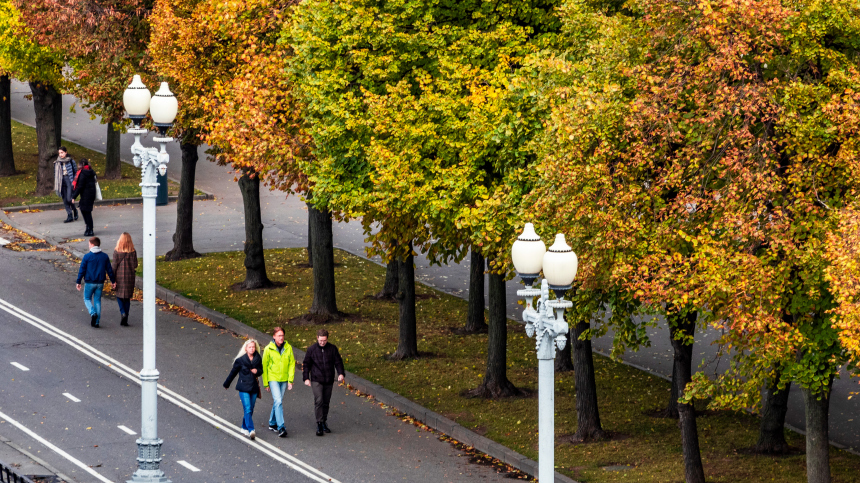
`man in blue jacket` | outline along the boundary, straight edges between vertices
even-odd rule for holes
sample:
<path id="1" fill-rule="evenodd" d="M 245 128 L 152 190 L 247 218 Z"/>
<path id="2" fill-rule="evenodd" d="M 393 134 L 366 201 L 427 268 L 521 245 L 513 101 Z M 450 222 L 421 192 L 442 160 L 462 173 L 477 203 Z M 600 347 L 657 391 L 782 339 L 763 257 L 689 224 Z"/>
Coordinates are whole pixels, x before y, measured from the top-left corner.
<path id="1" fill-rule="evenodd" d="M 89 252 L 82 259 L 76 283 L 77 290 L 81 292 L 81 281 L 84 280 L 84 303 L 91 317 L 91 326 L 95 328 L 99 327 L 101 308 L 101 297 L 106 274 L 111 278 L 112 288 L 116 289 L 115 276 L 110 261 L 109 256 L 101 251 L 99 237 L 92 237 L 89 241 Z"/>

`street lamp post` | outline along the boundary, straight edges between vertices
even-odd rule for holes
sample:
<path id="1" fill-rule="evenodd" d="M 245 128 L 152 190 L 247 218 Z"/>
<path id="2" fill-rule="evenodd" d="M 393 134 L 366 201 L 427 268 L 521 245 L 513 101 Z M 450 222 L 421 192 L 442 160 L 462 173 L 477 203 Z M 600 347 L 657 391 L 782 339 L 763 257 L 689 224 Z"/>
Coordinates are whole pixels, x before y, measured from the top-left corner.
<path id="1" fill-rule="evenodd" d="M 138 468 L 127 483 L 171 483 L 160 468 L 162 440 L 157 436 L 157 382 L 160 374 L 156 368 L 156 333 L 155 284 L 156 216 L 155 205 L 158 187 L 157 174 L 165 175 L 169 158 L 165 145 L 174 139 L 165 136 L 167 129 L 173 124 L 177 111 L 177 102 L 165 81 L 153 98 L 139 76 L 135 75 L 132 82 L 124 92 L 123 104 L 135 126 L 128 131 L 136 137 L 131 149 L 135 167 L 141 167 L 142 180 L 140 184 L 143 200 L 143 368 L 140 372 L 141 388 L 141 437 L 136 441 L 138 448 Z M 160 144 L 160 149 L 144 147 L 140 142 L 140 137 L 148 131 L 139 127 L 145 116 L 149 112 L 160 135 L 153 139 Z"/>
<path id="2" fill-rule="evenodd" d="M 523 232 L 514 243 L 512 249 L 512 259 L 516 269 L 527 288 L 518 291 L 517 295 L 524 298 L 526 305 L 523 314 L 527 336 L 536 338 L 536 349 L 539 367 L 539 482 L 554 482 L 554 368 L 555 346 L 562 350 L 567 342 L 568 325 L 564 319 L 564 310 L 572 307 L 572 302 L 563 298 L 566 291 L 570 289 L 578 268 L 577 256 L 566 243 L 563 234 L 557 234 L 554 244 L 547 250 L 543 242 L 536 233 L 532 223 L 527 223 Z M 542 270 L 544 274 L 540 289 L 534 288 L 534 283 Z M 549 300 L 549 290 L 555 291 L 556 300 Z M 539 297 L 537 304 L 533 305 L 535 297 Z"/>

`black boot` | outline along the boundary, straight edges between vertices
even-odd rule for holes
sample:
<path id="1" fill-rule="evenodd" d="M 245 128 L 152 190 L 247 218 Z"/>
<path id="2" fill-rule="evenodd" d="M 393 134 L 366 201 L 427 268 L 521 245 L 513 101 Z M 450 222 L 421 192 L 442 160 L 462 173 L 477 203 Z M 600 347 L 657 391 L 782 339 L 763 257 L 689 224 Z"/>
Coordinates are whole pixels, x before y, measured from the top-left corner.
<path id="1" fill-rule="evenodd" d="M 97 327 L 97 325 L 98 315 L 92 315 L 91 318 L 91 327 Z"/>
<path id="2" fill-rule="evenodd" d="M 323 424 L 322 422 L 318 422 L 317 424 L 317 428 L 316 435 L 319 436 L 323 436 L 324 434 Z"/>
<path id="3" fill-rule="evenodd" d="M 73 220 L 73 216 L 72 214 L 68 214 L 66 220 L 64 220 L 64 223 L 69 223 L 75 221 Z"/>
<path id="4" fill-rule="evenodd" d="M 323 431 L 326 433 L 331 433 L 331 431 L 327 425 L 327 422 L 323 420 L 322 425 Z"/>
<path id="5" fill-rule="evenodd" d="M 76 209 L 74 209 L 73 213 L 73 217 L 76 222 L 78 219 L 78 210 Z"/>
<path id="6" fill-rule="evenodd" d="M 129 326 L 128 321 L 128 314 L 123 314 L 121 318 L 121 326 Z"/>

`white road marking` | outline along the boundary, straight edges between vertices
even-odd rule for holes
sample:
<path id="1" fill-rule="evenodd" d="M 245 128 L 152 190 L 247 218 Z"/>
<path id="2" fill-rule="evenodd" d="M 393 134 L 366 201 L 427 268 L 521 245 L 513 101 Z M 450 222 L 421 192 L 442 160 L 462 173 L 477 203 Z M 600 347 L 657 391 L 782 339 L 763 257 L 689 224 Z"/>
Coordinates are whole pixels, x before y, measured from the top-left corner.
<path id="1" fill-rule="evenodd" d="M 74 402 L 78 402 L 82 401 L 69 393 L 67 392 L 62 394 L 67 397 L 69 399 Z"/>
<path id="2" fill-rule="evenodd" d="M 123 425 L 119 425 L 118 428 L 123 431 L 130 435 L 136 435 L 137 433 L 131 429 Z"/>
<path id="3" fill-rule="evenodd" d="M 38 441 L 53 451 L 71 462 L 104 483 L 113 483 L 112 481 L 106 478 L 82 462 L 78 460 L 32 431 L 0 411 L 0 418 L 4 419 L 22 431 Z"/>
<path id="4" fill-rule="evenodd" d="M 23 365 L 19 363 L 15 362 L 11 362 L 11 366 L 12 365 L 18 368 L 23 371 L 29 371 L 30 369 Z"/>
<path id="5" fill-rule="evenodd" d="M 201 470 L 183 460 L 178 460 L 177 463 L 185 467 L 191 471 L 193 472 L 197 472 L 201 471 Z"/>
<path id="6" fill-rule="evenodd" d="M 271 444 L 260 439 L 251 440 L 243 434 L 241 428 L 221 417 L 189 400 L 183 396 L 159 384 L 158 389 L 158 395 L 164 399 L 172 403 L 229 435 L 245 443 L 313 480 L 324 483 L 342 483 L 333 478 L 307 463 Z M 62 341 L 108 368 L 140 385 L 139 373 L 135 371 L 79 339 L 11 304 L 0 298 L 0 309 L 18 317 L 23 321 Z"/>

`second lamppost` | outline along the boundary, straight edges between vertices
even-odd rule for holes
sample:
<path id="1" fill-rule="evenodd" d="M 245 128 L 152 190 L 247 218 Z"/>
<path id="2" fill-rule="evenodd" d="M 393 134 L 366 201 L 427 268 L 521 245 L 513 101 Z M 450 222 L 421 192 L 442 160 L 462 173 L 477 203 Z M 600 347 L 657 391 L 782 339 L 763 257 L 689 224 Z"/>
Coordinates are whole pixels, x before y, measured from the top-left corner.
<path id="1" fill-rule="evenodd" d="M 564 310 L 572 307 L 572 302 L 563 298 L 575 278 L 578 266 L 577 256 L 566 243 L 564 234 L 557 234 L 554 244 L 548 249 L 535 231 L 532 223 L 527 223 L 523 232 L 514 243 L 512 249 L 512 260 L 517 271 L 527 288 L 518 291 L 517 295 L 525 299 L 526 305 L 523 314 L 527 336 L 536 338 L 536 349 L 539 366 L 539 482 L 554 482 L 554 450 L 555 446 L 554 427 L 554 362 L 556 346 L 560 350 L 566 346 L 569 327 L 563 316 Z M 534 288 L 534 283 L 543 271 L 544 277 L 540 289 Z M 556 299 L 550 301 L 549 290 L 555 291 Z M 534 297 L 540 297 L 535 305 Z"/>
<path id="2" fill-rule="evenodd" d="M 127 483 L 170 483 L 160 468 L 163 441 L 157 437 L 157 385 L 159 373 L 156 367 L 156 315 L 155 296 L 156 200 L 158 187 L 157 174 L 165 175 L 169 158 L 165 145 L 174 139 L 166 136 L 166 132 L 172 125 L 177 113 L 178 104 L 165 81 L 154 97 L 142 82 L 139 75 L 135 75 L 132 82 L 124 92 L 123 104 L 134 124 L 134 128 L 128 130 L 136 137 L 131 149 L 135 167 L 141 167 L 142 180 L 140 184 L 143 200 L 143 368 L 140 372 L 141 388 L 141 437 L 137 440 L 138 452 L 138 468 Z M 149 112 L 160 135 L 153 139 L 160 145 L 160 149 L 144 147 L 140 142 L 140 137 L 148 131 L 139 126 L 144 119 Z"/>

